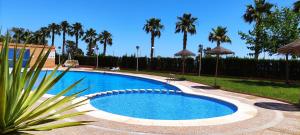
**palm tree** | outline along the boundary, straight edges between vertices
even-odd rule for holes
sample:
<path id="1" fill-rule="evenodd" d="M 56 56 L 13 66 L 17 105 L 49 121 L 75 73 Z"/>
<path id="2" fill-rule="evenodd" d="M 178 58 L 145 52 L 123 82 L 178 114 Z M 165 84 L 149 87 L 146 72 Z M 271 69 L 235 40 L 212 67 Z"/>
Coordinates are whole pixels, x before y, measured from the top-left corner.
<path id="1" fill-rule="evenodd" d="M 97 39 L 97 35 L 96 30 L 95 30 L 91 28 L 85 32 L 85 34 L 82 39 L 83 40 L 88 44 L 88 49 L 86 50 L 88 50 L 87 54 L 88 56 L 92 56 L 94 53 L 93 49 L 96 45 Z"/>
<path id="2" fill-rule="evenodd" d="M 158 39 L 161 35 L 161 30 L 165 27 L 161 24 L 161 20 L 156 18 L 151 18 L 148 20 L 146 20 L 146 23 L 143 28 L 147 34 L 150 33 L 151 33 L 151 51 L 150 55 L 151 61 L 152 61 L 154 53 L 154 43 L 155 37 L 158 37 Z"/>
<path id="3" fill-rule="evenodd" d="M 25 43 L 32 43 L 33 36 L 33 32 L 27 29 L 28 30 L 25 30 L 23 35 L 21 37 L 22 42 Z"/>
<path id="4" fill-rule="evenodd" d="M 300 13 L 300 1 L 298 0 L 299 1 L 295 2 L 293 6 L 295 6 L 293 8 L 294 12 Z"/>
<path id="5" fill-rule="evenodd" d="M 54 46 L 55 35 L 57 34 L 60 35 L 60 25 L 59 25 L 55 23 L 50 23 L 52 24 L 49 24 L 48 28 L 51 33 L 51 36 L 52 40 L 51 45 Z"/>
<path id="6" fill-rule="evenodd" d="M 69 34 L 70 32 L 70 26 L 68 22 L 67 21 L 63 21 L 63 23 L 62 21 L 60 25 L 62 32 L 63 38 L 62 53 L 63 55 L 65 51 L 65 46 L 66 38 L 65 40 L 66 34 Z"/>
<path id="7" fill-rule="evenodd" d="M 25 31 L 25 30 L 26 29 L 22 28 L 13 27 L 10 31 L 13 33 L 12 36 L 13 41 L 16 43 L 21 43 L 22 39 L 21 39 Z"/>
<path id="8" fill-rule="evenodd" d="M 112 34 L 105 30 L 99 34 L 99 40 L 102 45 L 103 43 L 103 48 L 104 46 L 103 51 L 103 56 L 107 55 L 106 54 L 106 49 L 107 45 L 111 45 L 110 46 L 113 44 L 112 40 L 113 42 L 112 35 Z"/>
<path id="9" fill-rule="evenodd" d="M 264 0 L 254 0 L 254 5 L 247 5 L 247 8 L 245 13 L 243 16 L 244 20 L 249 23 L 255 22 L 255 29 L 256 39 L 254 46 L 255 44 L 254 51 L 254 55 L 255 59 L 258 59 L 260 51 L 261 51 L 261 46 L 259 42 L 260 38 L 260 33 L 261 33 L 259 29 L 258 28 L 261 24 L 264 17 L 267 15 L 271 14 L 271 9 L 273 6 L 273 5 L 269 3 Z"/>
<path id="10" fill-rule="evenodd" d="M 212 29 L 212 33 L 211 31 L 208 38 L 208 40 L 212 42 L 216 42 L 217 43 L 217 47 L 220 47 L 221 45 L 221 43 L 231 43 L 231 39 L 227 36 L 227 29 L 228 28 L 219 26 L 215 29 Z M 216 68 L 215 71 L 215 78 L 217 77 L 218 73 L 218 68 L 219 54 L 217 54 Z M 216 80 L 215 82 L 215 87 L 216 85 Z"/>
<path id="11" fill-rule="evenodd" d="M 42 45 L 46 45 L 47 43 L 47 42 L 46 38 L 50 37 L 50 32 L 48 28 L 46 27 L 41 27 L 39 31 L 38 32 L 39 36 L 40 34 L 41 40 Z"/>
<path id="12" fill-rule="evenodd" d="M 196 34 L 196 28 L 195 24 L 197 20 L 198 19 L 194 17 L 193 18 L 191 14 L 184 13 L 182 17 L 177 17 L 178 21 L 176 24 L 175 34 L 176 33 L 182 32 L 184 34 L 183 39 L 183 49 L 186 49 L 187 45 L 187 35 L 188 33 L 192 35 Z"/>
<path id="13" fill-rule="evenodd" d="M 78 47 L 78 42 L 79 38 L 81 38 L 84 34 L 83 25 L 82 27 L 81 23 L 77 22 L 76 23 L 72 25 L 71 32 L 70 34 L 73 35 L 71 36 L 75 35 L 75 43 L 77 49 Z"/>

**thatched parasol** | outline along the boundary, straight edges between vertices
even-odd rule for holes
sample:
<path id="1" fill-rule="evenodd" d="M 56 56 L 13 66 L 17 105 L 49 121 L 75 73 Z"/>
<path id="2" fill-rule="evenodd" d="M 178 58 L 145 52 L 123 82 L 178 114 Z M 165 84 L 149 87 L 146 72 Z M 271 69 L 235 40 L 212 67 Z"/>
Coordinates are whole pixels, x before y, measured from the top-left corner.
<path id="1" fill-rule="evenodd" d="M 221 55 L 230 54 L 234 54 L 234 52 L 231 52 L 233 51 L 227 49 L 220 46 L 218 46 L 216 47 L 211 50 L 207 51 L 207 54 L 216 55 Z"/>
<path id="2" fill-rule="evenodd" d="M 278 51 L 278 53 L 287 54 L 291 54 L 300 55 L 300 39 L 299 39 L 295 40 L 295 41 L 288 44 L 284 46 L 279 48 Z"/>
<path id="3" fill-rule="evenodd" d="M 182 50 L 176 53 L 175 56 L 182 56 L 180 57 L 185 56 L 194 56 L 196 55 L 192 52 L 186 49 L 185 49 L 183 50 Z"/>
<path id="4" fill-rule="evenodd" d="M 235 53 L 227 49 L 220 46 L 218 46 L 216 47 L 211 50 L 207 51 L 207 54 L 216 55 L 217 55 L 216 59 L 217 58 L 216 64 L 215 75 L 214 86 L 218 86 L 216 84 L 216 79 L 218 75 L 218 69 L 219 55 L 232 54 L 233 54 Z"/>
<path id="5" fill-rule="evenodd" d="M 182 74 L 184 74 L 185 70 L 185 58 L 191 56 L 195 56 L 195 54 L 190 51 L 186 49 L 184 49 L 180 51 L 176 53 L 175 52 L 175 56 L 181 56 L 182 58 Z"/>
<path id="6" fill-rule="evenodd" d="M 279 52 L 277 53 L 285 54 L 286 56 L 286 82 L 288 85 L 289 81 L 289 68 L 288 55 L 291 54 L 298 55 L 299 57 L 300 53 L 300 39 L 297 39 L 297 40 L 279 48 L 277 51 Z"/>

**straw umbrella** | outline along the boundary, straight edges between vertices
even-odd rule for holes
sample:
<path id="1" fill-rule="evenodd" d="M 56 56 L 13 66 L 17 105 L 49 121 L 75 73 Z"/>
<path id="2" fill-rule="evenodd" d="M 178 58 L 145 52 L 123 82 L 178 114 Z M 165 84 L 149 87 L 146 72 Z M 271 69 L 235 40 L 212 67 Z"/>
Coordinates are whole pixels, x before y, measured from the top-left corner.
<path id="1" fill-rule="evenodd" d="M 291 54 L 298 55 L 299 57 L 300 53 L 300 39 L 299 39 L 295 40 L 295 41 L 288 44 L 279 48 L 278 51 L 278 53 L 287 54 Z"/>
<path id="2" fill-rule="evenodd" d="M 289 70 L 288 55 L 291 54 L 298 55 L 299 57 L 300 53 L 300 39 L 297 39 L 297 40 L 279 48 L 278 51 L 278 53 L 285 54 L 286 56 L 286 83 L 290 82 L 289 81 Z"/>
<path id="3" fill-rule="evenodd" d="M 217 56 L 216 66 L 215 73 L 214 86 L 216 86 L 216 79 L 218 75 L 218 70 L 219 56 L 222 55 L 230 54 L 234 54 L 235 53 L 231 51 L 220 46 L 218 46 L 216 47 L 211 50 L 207 52 L 208 53 L 206 54 L 217 55 L 216 58 Z"/>
<path id="4" fill-rule="evenodd" d="M 185 70 L 185 63 L 186 57 L 193 56 L 195 56 L 195 54 L 190 51 L 186 49 L 184 49 L 180 51 L 175 54 L 175 56 L 179 56 L 182 57 L 182 74 L 184 74 Z"/>
<path id="5" fill-rule="evenodd" d="M 215 81 L 214 86 L 216 86 L 216 78 L 218 73 L 217 71 L 218 67 L 219 55 L 226 54 L 232 54 L 233 52 L 224 48 L 221 47 L 221 43 L 231 43 L 231 39 L 230 38 L 227 34 L 227 32 L 228 32 L 226 27 L 218 26 L 217 28 L 213 28 L 212 30 L 213 31 L 209 33 L 208 40 L 212 42 L 216 42 L 217 43 L 217 47 L 207 52 L 208 54 L 217 55 L 216 57 L 217 59 L 215 75 Z"/>

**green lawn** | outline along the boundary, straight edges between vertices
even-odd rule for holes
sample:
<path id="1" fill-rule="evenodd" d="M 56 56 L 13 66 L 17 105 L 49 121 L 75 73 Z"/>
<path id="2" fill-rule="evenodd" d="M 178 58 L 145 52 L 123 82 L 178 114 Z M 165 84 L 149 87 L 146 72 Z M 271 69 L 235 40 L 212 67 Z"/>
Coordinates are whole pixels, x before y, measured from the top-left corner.
<path id="1" fill-rule="evenodd" d="M 284 101 L 295 104 L 299 104 L 300 92 L 300 85 L 288 85 L 282 82 L 274 82 L 270 81 L 254 80 L 243 79 L 233 78 L 228 78 L 222 77 L 217 79 L 217 84 L 224 90 L 243 93 L 260 96 L 276 99 Z M 206 76 L 200 76 L 202 77 L 191 75 L 185 75 L 184 77 L 189 81 L 208 85 L 213 86 L 214 82 L 214 77 Z M 156 75 L 161 76 L 168 76 L 168 73 L 159 72 L 147 71 L 139 71 L 139 73 L 146 74 Z M 136 71 L 128 70 L 121 70 L 121 72 L 124 72 L 137 73 Z M 183 77 L 180 75 L 178 75 L 178 77 Z"/>

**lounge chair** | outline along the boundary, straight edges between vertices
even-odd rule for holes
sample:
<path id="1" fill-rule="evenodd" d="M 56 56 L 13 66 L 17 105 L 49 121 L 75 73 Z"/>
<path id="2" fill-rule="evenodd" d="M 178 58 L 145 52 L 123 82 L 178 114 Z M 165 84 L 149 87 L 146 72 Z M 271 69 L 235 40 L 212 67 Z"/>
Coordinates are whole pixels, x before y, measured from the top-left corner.
<path id="1" fill-rule="evenodd" d="M 79 63 L 78 60 L 66 60 L 64 64 L 63 65 L 63 66 L 68 67 L 79 67 Z"/>
<path id="2" fill-rule="evenodd" d="M 167 82 L 176 81 L 177 79 L 175 74 L 169 74 L 167 78 Z"/>
<path id="3" fill-rule="evenodd" d="M 114 71 L 119 71 L 121 69 L 118 67 L 113 67 L 109 70 Z"/>

